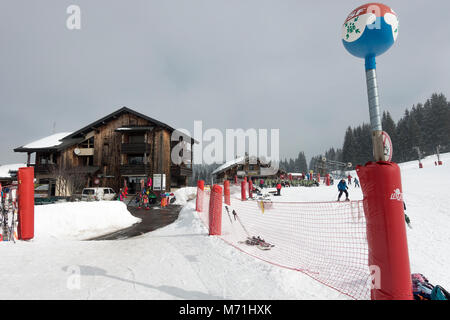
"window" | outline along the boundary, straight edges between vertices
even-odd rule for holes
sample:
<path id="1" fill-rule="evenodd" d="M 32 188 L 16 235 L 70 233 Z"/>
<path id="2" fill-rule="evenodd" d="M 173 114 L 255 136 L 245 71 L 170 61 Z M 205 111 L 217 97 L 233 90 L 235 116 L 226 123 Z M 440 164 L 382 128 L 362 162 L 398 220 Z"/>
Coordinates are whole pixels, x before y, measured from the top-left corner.
<path id="1" fill-rule="evenodd" d="M 134 165 L 143 164 L 144 162 L 144 156 L 142 155 L 129 155 L 128 158 L 128 164 Z"/>
<path id="2" fill-rule="evenodd" d="M 95 194 L 95 190 L 93 189 L 84 189 L 82 194 L 87 195 L 93 195 Z"/>
<path id="3" fill-rule="evenodd" d="M 142 134 L 138 135 L 130 135 L 129 138 L 129 143 L 145 143 L 145 136 Z"/>
<path id="4" fill-rule="evenodd" d="M 109 189 L 104 189 L 103 192 L 104 190 L 104 194 L 109 194 L 110 193 Z"/>
<path id="5" fill-rule="evenodd" d="M 94 137 L 92 137 L 82 142 L 79 146 L 82 148 L 94 148 Z"/>

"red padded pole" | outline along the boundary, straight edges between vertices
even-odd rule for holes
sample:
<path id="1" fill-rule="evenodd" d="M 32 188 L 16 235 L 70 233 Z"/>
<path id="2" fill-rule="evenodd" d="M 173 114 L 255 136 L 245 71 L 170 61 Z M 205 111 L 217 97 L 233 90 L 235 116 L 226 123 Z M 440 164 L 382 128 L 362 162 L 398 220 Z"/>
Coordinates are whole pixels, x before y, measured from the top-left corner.
<path id="1" fill-rule="evenodd" d="M 405 222 L 400 169 L 396 163 L 380 161 L 378 162 L 369 162 L 364 166 L 357 166 L 356 171 L 360 179 L 363 196 L 364 209 L 367 225 L 367 236 L 369 251 L 369 266 L 375 269 L 375 285 L 371 290 L 371 300 L 413 300 L 411 278 Z M 377 286 L 376 280 L 379 275 L 379 281 Z"/>
<path id="2" fill-rule="evenodd" d="M 219 185 L 215 185 L 212 187 L 209 206 L 209 235 L 221 235 L 222 210 L 222 189 Z"/>
<path id="3" fill-rule="evenodd" d="M 328 173 L 326 176 L 326 185 L 329 186 L 330 186 L 330 176 Z"/>
<path id="4" fill-rule="evenodd" d="M 202 180 L 198 180 L 197 185 L 197 191 L 196 206 L 196 210 L 197 212 L 201 212 L 203 209 L 204 188 L 204 181 Z"/>
<path id="5" fill-rule="evenodd" d="M 18 238 L 22 240 L 29 240 L 34 238 L 34 167 L 25 167 L 23 168 L 19 168 L 18 173 L 18 191 L 19 211 L 18 216 L 19 220 L 18 227 Z"/>
<path id="6" fill-rule="evenodd" d="M 231 205 L 230 196 L 230 181 L 226 180 L 225 182 L 224 180 L 224 201 L 227 205 Z"/>
<path id="7" fill-rule="evenodd" d="M 241 181 L 241 199 L 242 201 L 246 200 L 246 181 L 244 180 L 245 181 Z"/>
<path id="8" fill-rule="evenodd" d="M 237 184 L 238 182 L 238 178 L 236 174 L 234 177 L 234 183 Z"/>
<path id="9" fill-rule="evenodd" d="M 248 188 L 249 198 L 253 198 L 252 193 L 253 187 L 253 183 L 251 179 L 249 179 L 248 184 Z"/>

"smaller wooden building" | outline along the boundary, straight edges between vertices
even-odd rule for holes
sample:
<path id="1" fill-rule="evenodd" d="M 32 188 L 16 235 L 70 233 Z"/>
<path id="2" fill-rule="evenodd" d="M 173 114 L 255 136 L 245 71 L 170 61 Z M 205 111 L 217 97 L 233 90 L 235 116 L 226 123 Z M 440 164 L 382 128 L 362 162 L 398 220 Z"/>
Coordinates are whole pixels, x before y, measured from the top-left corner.
<path id="1" fill-rule="evenodd" d="M 282 175 L 286 173 L 283 169 L 279 169 L 275 172 L 270 166 L 271 163 L 267 164 L 256 157 L 251 157 L 247 155 L 232 160 L 225 163 L 212 172 L 216 182 L 222 182 L 226 180 L 233 180 L 236 175 L 239 178 L 247 177 L 253 179 L 257 179 L 261 178 L 266 179 L 278 179 Z"/>

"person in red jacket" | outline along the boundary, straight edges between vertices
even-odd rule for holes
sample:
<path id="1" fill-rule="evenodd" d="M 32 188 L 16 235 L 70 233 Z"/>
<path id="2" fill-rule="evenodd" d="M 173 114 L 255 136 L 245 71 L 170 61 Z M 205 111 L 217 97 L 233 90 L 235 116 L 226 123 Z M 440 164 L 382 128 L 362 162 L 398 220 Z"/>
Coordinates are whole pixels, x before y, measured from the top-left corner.
<path id="1" fill-rule="evenodd" d="M 353 177 L 349 174 L 347 178 L 348 178 L 348 184 L 351 185 L 352 178 Z"/>
<path id="2" fill-rule="evenodd" d="M 281 186 L 282 188 L 281 183 L 277 182 L 279 183 L 276 185 L 277 193 L 277 195 L 280 196 L 281 188 Z"/>

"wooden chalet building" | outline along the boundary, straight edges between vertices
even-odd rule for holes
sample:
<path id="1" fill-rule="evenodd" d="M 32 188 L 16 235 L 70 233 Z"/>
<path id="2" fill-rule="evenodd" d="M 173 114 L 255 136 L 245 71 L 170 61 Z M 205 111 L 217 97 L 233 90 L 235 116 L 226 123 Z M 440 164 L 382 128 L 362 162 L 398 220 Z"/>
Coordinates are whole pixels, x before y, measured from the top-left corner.
<path id="1" fill-rule="evenodd" d="M 266 179 L 278 179 L 282 175 L 287 173 L 284 170 L 280 168 L 275 174 L 268 164 L 264 164 L 256 157 L 252 158 L 247 155 L 232 160 L 225 163 L 213 171 L 212 174 L 217 182 L 222 182 L 226 180 L 233 180 L 236 175 L 239 178 L 247 177 L 253 179 L 257 179 L 261 178 Z"/>
<path id="2" fill-rule="evenodd" d="M 117 193 L 126 181 L 130 194 L 140 191 L 140 181 L 152 177 L 154 184 L 154 190 L 161 191 L 157 187 L 158 180 L 162 180 L 162 191 L 169 191 L 173 188 L 186 186 L 188 178 L 192 175 L 192 145 L 195 141 L 190 137 L 180 134 L 179 141 L 171 141 L 171 136 L 175 129 L 166 124 L 130 109 L 124 107 L 74 132 L 57 134 L 14 149 L 15 152 L 23 152 L 28 154 L 27 166 L 35 166 L 35 176 L 38 184 L 49 184 L 49 195 L 65 196 L 80 192 L 82 188 L 98 186 L 113 188 Z M 186 148 L 189 152 L 190 163 L 174 164 L 171 160 L 171 152 L 173 147 L 181 141 L 186 144 Z M 30 163 L 31 153 L 35 153 L 35 164 Z"/>

